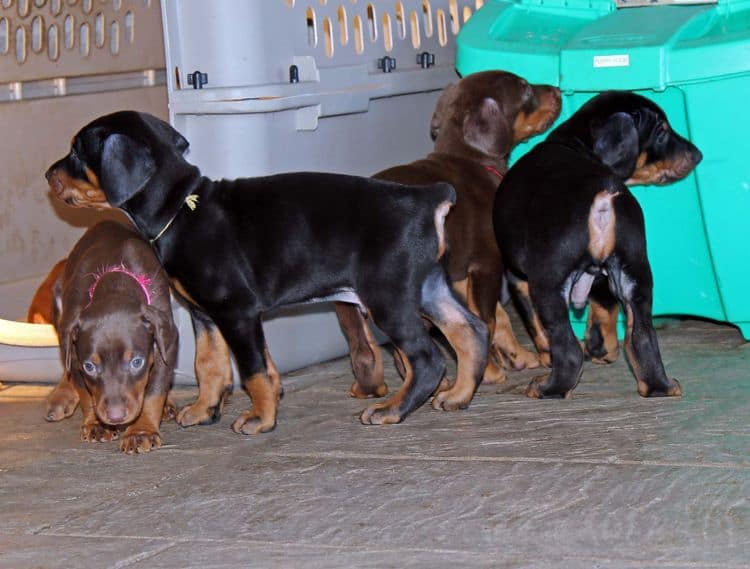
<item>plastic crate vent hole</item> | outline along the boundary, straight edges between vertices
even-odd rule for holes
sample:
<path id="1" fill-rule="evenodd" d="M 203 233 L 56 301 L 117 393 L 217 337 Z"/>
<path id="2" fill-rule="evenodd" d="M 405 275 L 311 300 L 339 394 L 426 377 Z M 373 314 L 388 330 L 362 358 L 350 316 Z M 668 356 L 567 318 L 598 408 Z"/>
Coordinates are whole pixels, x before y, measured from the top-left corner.
<path id="1" fill-rule="evenodd" d="M 97 12 L 90 21 L 94 0 L 81 0 L 80 4 L 57 0 L 17 0 L 16 9 L 12 16 L 5 13 L 0 16 L 0 56 L 12 56 L 18 64 L 24 64 L 33 56 L 39 55 L 53 62 L 59 61 L 64 49 L 71 52 L 78 44 L 78 55 L 88 57 L 94 48 L 107 51 L 112 55 L 117 55 L 121 52 L 124 42 L 129 45 L 135 44 L 135 16 L 133 11 L 129 10 L 122 14 L 122 0 L 111 0 L 113 14 L 108 16 L 103 12 Z M 0 0 L 0 6 L 9 12 L 15 0 Z"/>
<path id="2" fill-rule="evenodd" d="M 385 3 L 370 2 L 358 4 L 356 0 L 349 0 L 350 6 L 345 2 L 336 3 L 319 0 L 307 0 L 307 6 L 302 9 L 305 15 L 307 43 L 310 48 L 322 48 L 327 58 L 333 58 L 336 45 L 347 46 L 351 40 L 356 54 L 363 54 L 367 44 L 380 44 L 386 53 L 393 52 L 398 41 L 410 41 L 413 49 L 418 50 L 422 47 L 423 40 L 435 36 L 440 46 L 447 46 L 450 35 L 457 36 L 462 25 L 484 4 L 484 0 L 447 0 L 438 9 L 436 0 L 395 1 L 390 6 Z M 315 12 L 317 6 L 336 6 L 326 16 L 324 8 L 320 8 L 321 14 Z M 297 0 L 284 0 L 284 4 L 291 9 L 295 6 Z"/>

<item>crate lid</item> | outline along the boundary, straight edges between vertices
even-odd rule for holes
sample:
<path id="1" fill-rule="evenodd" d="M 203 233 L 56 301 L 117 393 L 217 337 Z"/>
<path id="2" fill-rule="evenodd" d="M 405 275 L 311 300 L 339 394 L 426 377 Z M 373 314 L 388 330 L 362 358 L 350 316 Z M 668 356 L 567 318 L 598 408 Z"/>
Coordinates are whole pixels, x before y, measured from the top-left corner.
<path id="1" fill-rule="evenodd" d="M 637 0 L 620 0 L 619 5 L 610 0 L 490 0 L 463 28 L 457 40 L 457 70 L 463 75 L 486 69 L 505 69 L 520 74 L 532 82 L 553 84 L 565 91 L 599 91 L 609 89 L 664 89 L 670 85 L 707 80 L 717 77 L 750 72 L 750 0 L 720 0 L 713 4 L 695 4 L 693 0 L 681 0 L 689 5 L 664 4 L 625 8 L 621 6 L 642 3 Z"/>

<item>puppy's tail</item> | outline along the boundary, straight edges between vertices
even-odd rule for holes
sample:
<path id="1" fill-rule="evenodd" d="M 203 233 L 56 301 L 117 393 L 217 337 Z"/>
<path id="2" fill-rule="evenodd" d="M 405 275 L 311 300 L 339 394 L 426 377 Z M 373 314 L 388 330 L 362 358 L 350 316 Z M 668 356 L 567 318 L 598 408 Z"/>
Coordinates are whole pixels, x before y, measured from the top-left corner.
<path id="1" fill-rule="evenodd" d="M 435 209 L 434 218 L 435 227 L 438 240 L 437 260 L 441 259 L 445 254 L 447 247 L 445 235 L 445 219 L 451 208 L 455 203 L 456 199 L 456 194 L 455 190 L 451 184 L 441 182 L 441 183 L 434 184 L 435 194 L 438 199 L 438 203 Z"/>

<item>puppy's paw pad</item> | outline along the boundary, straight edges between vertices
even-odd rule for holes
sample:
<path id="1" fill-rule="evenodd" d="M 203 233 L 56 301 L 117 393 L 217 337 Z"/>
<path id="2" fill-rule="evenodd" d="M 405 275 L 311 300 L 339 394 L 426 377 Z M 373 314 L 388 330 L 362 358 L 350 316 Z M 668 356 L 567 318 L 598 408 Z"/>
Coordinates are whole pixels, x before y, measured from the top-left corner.
<path id="1" fill-rule="evenodd" d="M 130 454 L 140 454 L 147 453 L 158 448 L 163 444 L 159 432 L 144 431 L 124 435 L 120 443 L 120 449 L 123 453 Z"/>
<path id="2" fill-rule="evenodd" d="M 354 382 L 350 389 L 350 396 L 357 399 L 376 398 L 384 397 L 388 392 L 388 387 L 386 383 L 382 383 L 373 389 L 371 388 L 365 389 L 356 382 Z"/>
<path id="3" fill-rule="evenodd" d="M 367 425 L 376 425 L 395 424 L 400 423 L 403 419 L 400 415 L 389 406 L 379 404 L 377 405 L 373 405 L 365 409 L 360 416 L 361 423 Z"/>
<path id="4" fill-rule="evenodd" d="M 235 433 L 249 435 L 253 435 L 272 431 L 276 425 L 275 421 L 266 419 L 265 420 L 254 412 L 252 411 L 247 411 L 240 415 L 233 423 L 231 428 Z"/>

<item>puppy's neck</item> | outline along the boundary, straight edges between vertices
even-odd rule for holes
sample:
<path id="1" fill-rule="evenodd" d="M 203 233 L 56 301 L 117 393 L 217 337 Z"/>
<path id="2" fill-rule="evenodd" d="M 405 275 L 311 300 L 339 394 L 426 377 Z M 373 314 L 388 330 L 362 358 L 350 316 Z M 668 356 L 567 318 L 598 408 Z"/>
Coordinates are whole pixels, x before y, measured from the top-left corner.
<path id="1" fill-rule="evenodd" d="M 449 132 L 444 136 L 439 136 L 435 143 L 434 153 L 441 154 L 463 159 L 480 164 L 489 171 L 493 170 L 503 174 L 507 171 L 507 155 L 503 156 L 492 153 L 488 153 L 473 146 L 465 142 L 463 139 L 459 140 L 455 137 L 451 137 Z"/>

